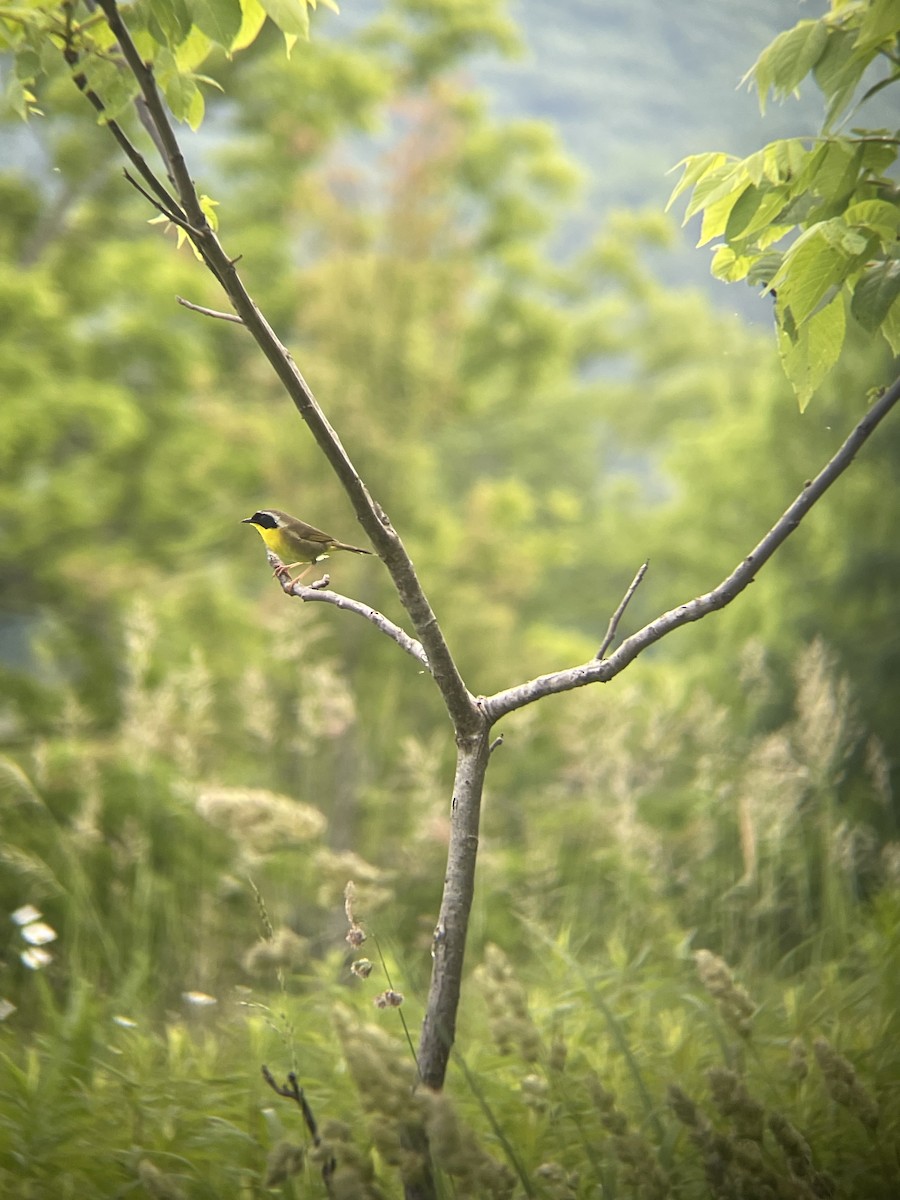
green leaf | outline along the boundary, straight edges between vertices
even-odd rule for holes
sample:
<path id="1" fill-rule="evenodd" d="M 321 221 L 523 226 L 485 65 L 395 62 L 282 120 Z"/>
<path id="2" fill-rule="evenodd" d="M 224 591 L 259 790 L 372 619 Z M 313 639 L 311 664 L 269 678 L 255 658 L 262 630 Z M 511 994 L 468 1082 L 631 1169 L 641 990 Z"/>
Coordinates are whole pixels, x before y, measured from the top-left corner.
<path id="1" fill-rule="evenodd" d="M 820 20 L 802 20 L 795 27 L 778 36 L 764 53 L 767 59 L 766 72 L 776 95 L 783 97 L 792 93 L 812 69 L 824 52 L 829 36 L 827 26 Z"/>
<path id="2" fill-rule="evenodd" d="M 863 17 L 855 45 L 858 50 L 871 50 L 885 43 L 893 43 L 900 31 L 900 0 L 880 0 L 880 2 L 872 3 Z"/>
<path id="3" fill-rule="evenodd" d="M 682 176 L 678 183 L 673 190 L 666 206 L 667 212 L 675 200 L 689 188 L 694 186 L 707 172 L 720 166 L 729 160 L 729 156 L 720 152 L 709 152 L 704 154 L 689 157 L 680 161 L 672 170 L 677 170 L 679 166 L 684 168 Z"/>
<path id="4" fill-rule="evenodd" d="M 713 277 L 727 282 L 734 282 L 746 278 L 754 260 L 748 256 L 738 255 L 732 247 L 725 245 L 720 245 L 715 251 L 711 266 L 711 273 Z"/>
<path id="5" fill-rule="evenodd" d="M 203 117 L 203 102 L 202 95 L 193 78 L 187 73 L 175 72 L 170 75 L 165 85 L 165 94 L 167 103 L 174 117 L 180 121 L 185 121 L 195 130 Z"/>
<path id="6" fill-rule="evenodd" d="M 820 155 L 816 155 L 807 178 L 803 182 L 807 188 L 826 201 L 835 201 L 849 194 L 857 181 L 862 160 L 861 150 L 844 139 L 834 139 L 825 144 Z"/>
<path id="7" fill-rule="evenodd" d="M 200 194 L 199 199 L 201 208 L 211 228 L 214 232 L 218 231 L 219 226 L 218 215 L 216 211 L 220 202 L 205 194 Z"/>
<path id="8" fill-rule="evenodd" d="M 691 199 L 686 207 L 684 220 L 685 224 L 695 213 L 711 204 L 715 203 L 731 194 L 738 195 L 746 183 L 735 170 L 734 160 L 729 161 L 706 172 L 696 185 Z"/>
<path id="9" fill-rule="evenodd" d="M 888 250 L 896 240 L 900 223 L 900 206 L 878 199 L 858 202 L 848 207 L 842 216 L 847 225 L 862 227 L 878 237 L 882 244 L 883 249 Z"/>
<path id="10" fill-rule="evenodd" d="M 817 83 L 828 101 L 825 125 L 827 130 L 849 103 L 863 73 L 870 60 L 870 56 L 856 50 L 854 34 L 851 30 L 833 30 L 825 50 L 814 69 L 814 75 Z"/>
<path id="11" fill-rule="evenodd" d="M 784 369 L 795 391 L 800 411 L 804 411 L 814 393 L 840 356 L 846 330 L 846 318 L 843 295 L 839 293 L 830 303 L 814 315 L 800 330 L 790 332 L 779 326 L 778 333 L 778 347 Z"/>
<path id="12" fill-rule="evenodd" d="M 751 220 L 757 212 L 765 194 L 757 187 L 751 184 L 742 193 L 733 205 L 724 230 L 725 241 L 731 241 L 744 233 Z"/>
<path id="13" fill-rule="evenodd" d="M 764 250 L 782 240 L 793 228 L 792 224 L 785 223 L 785 213 L 778 213 L 779 223 L 772 224 L 760 230 L 755 232 L 755 241 L 760 251 Z"/>
<path id="14" fill-rule="evenodd" d="M 261 30 L 266 18 L 265 10 L 259 0 L 241 0 L 242 18 L 241 26 L 230 47 L 231 52 L 238 51 L 246 48 L 255 41 Z"/>
<path id="15" fill-rule="evenodd" d="M 874 135 L 881 135 L 881 140 L 874 139 L 868 141 L 861 146 L 862 158 L 862 167 L 873 174 L 880 175 L 887 171 L 897 159 L 898 149 L 896 142 L 896 135 L 886 131 L 871 131 L 870 138 Z"/>
<path id="16" fill-rule="evenodd" d="M 191 29 L 192 19 L 187 3 L 183 0 L 149 0 L 149 8 L 151 16 L 151 29 L 154 22 L 159 31 L 159 39 L 164 45 L 177 46 L 186 38 Z"/>
<path id="17" fill-rule="evenodd" d="M 309 33 L 309 15 L 306 0 L 260 0 L 266 13 L 284 34 L 308 39 Z"/>
<path id="18" fill-rule="evenodd" d="M 891 260 L 880 262 L 865 270 L 856 285 L 851 304 L 852 316 L 869 332 L 873 332 L 879 328 L 885 320 L 892 306 L 900 295 L 900 261 Z"/>
<path id="19" fill-rule="evenodd" d="M 757 257 L 748 273 L 748 283 L 755 286 L 761 286 L 768 289 L 771 282 L 776 276 L 784 257 L 784 252 L 771 251 Z"/>
<path id="20" fill-rule="evenodd" d="M 753 184 L 758 187 L 762 182 L 765 176 L 765 147 L 751 155 L 743 161 L 743 166 L 748 177 Z"/>
<path id="21" fill-rule="evenodd" d="M 895 355 L 900 355 L 900 299 L 896 299 L 887 314 L 881 326 L 881 331 Z"/>
<path id="22" fill-rule="evenodd" d="M 131 74 L 119 70 L 115 63 L 106 59 L 91 57 L 84 60 L 84 71 L 90 87 L 104 102 L 104 112 L 97 118 L 100 124 L 115 119 L 130 106 L 138 91 L 138 85 Z"/>
<path id="23" fill-rule="evenodd" d="M 750 214 L 747 223 L 741 231 L 740 236 L 746 239 L 762 231 L 768 236 L 771 232 L 772 240 L 777 240 L 786 232 L 789 226 L 777 228 L 770 223 L 783 212 L 785 201 L 784 190 L 780 188 L 762 191 L 760 202 L 754 213 Z M 731 220 L 726 230 L 726 237 L 731 238 Z"/>
<path id="24" fill-rule="evenodd" d="M 771 183 L 786 183 L 797 180 L 808 162 L 809 153 L 802 139 L 792 138 L 770 143 L 764 150 L 764 175 Z"/>
<path id="25" fill-rule="evenodd" d="M 177 49 L 175 53 L 175 59 L 179 68 L 183 71 L 193 71 L 203 63 L 209 55 L 213 44 L 212 40 L 195 25 L 187 38 Z"/>
<path id="26" fill-rule="evenodd" d="M 777 290 L 780 309 L 791 309 L 792 316 L 798 327 L 810 318 L 831 288 L 841 284 L 850 272 L 859 265 L 868 248 L 868 241 L 855 231 L 850 229 L 839 219 L 818 223 L 802 234 L 788 251 L 777 274 L 771 282 L 772 289 Z"/>
<path id="27" fill-rule="evenodd" d="M 714 238 L 723 234 L 729 222 L 732 211 L 748 190 L 756 190 L 742 181 L 735 189 L 728 192 L 720 199 L 705 208 L 701 228 L 701 234 L 697 245 L 702 246 Z"/>
<path id="28" fill-rule="evenodd" d="M 223 47 L 230 47 L 241 29 L 243 16 L 239 0 L 188 0 L 195 24 L 213 41 Z"/>
<path id="29" fill-rule="evenodd" d="M 41 58 L 38 52 L 30 47 L 26 47 L 15 55 L 15 78 L 21 81 L 30 81 L 41 71 Z"/>

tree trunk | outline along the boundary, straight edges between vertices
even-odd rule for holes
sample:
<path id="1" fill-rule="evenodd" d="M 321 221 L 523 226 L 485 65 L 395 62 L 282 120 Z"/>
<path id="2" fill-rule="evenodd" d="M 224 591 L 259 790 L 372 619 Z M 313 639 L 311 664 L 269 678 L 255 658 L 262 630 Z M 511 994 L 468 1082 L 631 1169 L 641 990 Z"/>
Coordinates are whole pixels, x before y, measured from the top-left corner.
<path id="1" fill-rule="evenodd" d="M 419 1043 L 418 1066 L 421 1082 L 434 1090 L 442 1087 L 455 1034 L 468 923 L 472 902 L 479 833 L 480 807 L 489 754 L 489 726 L 485 721 L 479 731 L 457 739 L 457 761 L 451 808 L 451 832 L 441 909 L 432 945 L 433 967 L 427 1006 Z"/>

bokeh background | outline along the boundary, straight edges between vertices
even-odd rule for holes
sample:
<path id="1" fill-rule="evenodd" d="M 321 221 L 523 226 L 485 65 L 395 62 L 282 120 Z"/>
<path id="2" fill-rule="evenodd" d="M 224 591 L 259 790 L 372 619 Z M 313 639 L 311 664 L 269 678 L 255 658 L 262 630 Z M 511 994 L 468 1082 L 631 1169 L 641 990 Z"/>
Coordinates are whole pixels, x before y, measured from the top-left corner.
<path id="1" fill-rule="evenodd" d="M 258 1159 L 281 1134 L 255 1075 L 263 1057 L 296 1062 L 325 1112 L 359 1104 L 337 1050 L 372 998 L 346 971 L 344 886 L 356 882 L 356 917 L 378 936 L 379 965 L 406 994 L 412 1034 L 424 1000 L 446 843 L 453 740 L 429 679 L 363 621 L 284 598 L 244 517 L 259 507 L 280 506 L 350 542 L 362 536 L 343 495 L 249 339 L 237 327 L 184 311 L 174 296 L 219 309 L 214 285 L 125 183 L 114 145 L 60 70 L 28 125 L 4 118 L 0 178 L 0 818 L 0 920 L 4 1123 L 0 1177 L 48 1195 L 61 1181 L 111 1197 L 126 1179 L 149 1195 L 153 1161 L 193 1196 L 205 1186 L 262 1187 Z M 291 350 L 374 494 L 404 538 L 472 691 L 487 692 L 590 657 L 638 565 L 651 562 L 622 632 L 719 582 L 840 444 L 891 367 L 886 350 L 859 340 L 802 417 L 778 364 L 767 299 L 707 279 L 707 255 L 664 209 L 680 157 L 712 148 L 745 154 L 768 139 L 816 130 L 820 112 L 815 88 L 762 117 L 739 79 L 776 32 L 825 8 L 764 0 L 723 3 L 349 0 L 340 18 L 320 9 L 311 40 L 288 59 L 274 30 L 245 55 L 215 64 L 207 124 L 184 140 L 196 179 L 219 203 L 222 237 L 258 302 Z M 548 701 L 510 718 L 491 766 L 469 961 L 474 970 L 460 1038 L 513 1128 L 528 1117 L 534 1159 L 561 1145 L 543 1101 L 512 1099 L 534 1046 L 568 1043 L 649 1122 L 643 1099 L 672 1078 L 700 1078 L 722 1040 L 690 955 L 706 948 L 740 972 L 767 1015 L 770 1048 L 818 1032 L 857 1053 L 895 1108 L 898 837 L 898 429 L 891 421 L 734 607 L 667 639 L 611 685 Z M 403 621 L 379 562 L 341 556 L 328 564 L 335 586 Z M 840 1114 L 811 1089 L 804 1110 L 827 1155 Z M 848 1117 L 841 1131 L 866 1161 L 867 1124 Z M 860 1198 L 891 1194 L 863 1171 Z"/>

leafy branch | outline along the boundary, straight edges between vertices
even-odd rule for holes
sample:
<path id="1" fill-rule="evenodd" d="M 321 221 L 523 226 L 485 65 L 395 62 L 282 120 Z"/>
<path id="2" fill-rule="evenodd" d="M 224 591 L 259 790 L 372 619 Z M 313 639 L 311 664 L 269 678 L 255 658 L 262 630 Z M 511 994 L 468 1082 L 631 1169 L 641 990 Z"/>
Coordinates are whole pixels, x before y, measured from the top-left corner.
<path id="1" fill-rule="evenodd" d="M 742 160 L 716 151 L 688 157 L 668 204 L 690 190 L 684 221 L 702 212 L 699 246 L 717 242 L 711 266 L 713 276 L 728 282 L 744 279 L 774 296 L 779 353 L 802 411 L 840 356 L 851 319 L 870 334 L 880 332 L 896 356 L 900 351 L 900 189 L 892 175 L 900 147 L 899 131 L 834 132 L 836 121 L 846 112 L 867 70 L 883 58 L 891 64 L 888 74 L 864 93 L 857 106 L 899 79 L 895 52 L 900 36 L 900 8 L 891 0 L 846 5 L 832 0 L 832 11 L 818 20 L 804 20 L 772 41 L 745 77 L 755 83 L 763 112 L 770 91 L 781 100 L 793 94 L 810 73 L 827 101 L 821 137 L 777 140 Z"/>

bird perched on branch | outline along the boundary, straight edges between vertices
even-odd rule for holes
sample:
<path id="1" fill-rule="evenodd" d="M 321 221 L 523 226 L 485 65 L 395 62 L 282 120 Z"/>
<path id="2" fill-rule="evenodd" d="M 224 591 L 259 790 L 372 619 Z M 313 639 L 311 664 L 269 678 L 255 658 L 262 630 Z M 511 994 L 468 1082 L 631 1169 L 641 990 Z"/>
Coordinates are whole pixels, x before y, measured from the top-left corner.
<path id="1" fill-rule="evenodd" d="M 307 568 L 296 578 L 301 578 L 312 564 L 328 556 L 328 552 L 338 550 L 361 554 L 372 554 L 372 551 L 342 542 L 328 534 L 282 511 L 273 509 L 258 511 L 242 521 L 256 527 L 268 550 L 282 560 L 282 564 L 274 573 L 279 576 L 286 574 L 305 563 Z"/>

